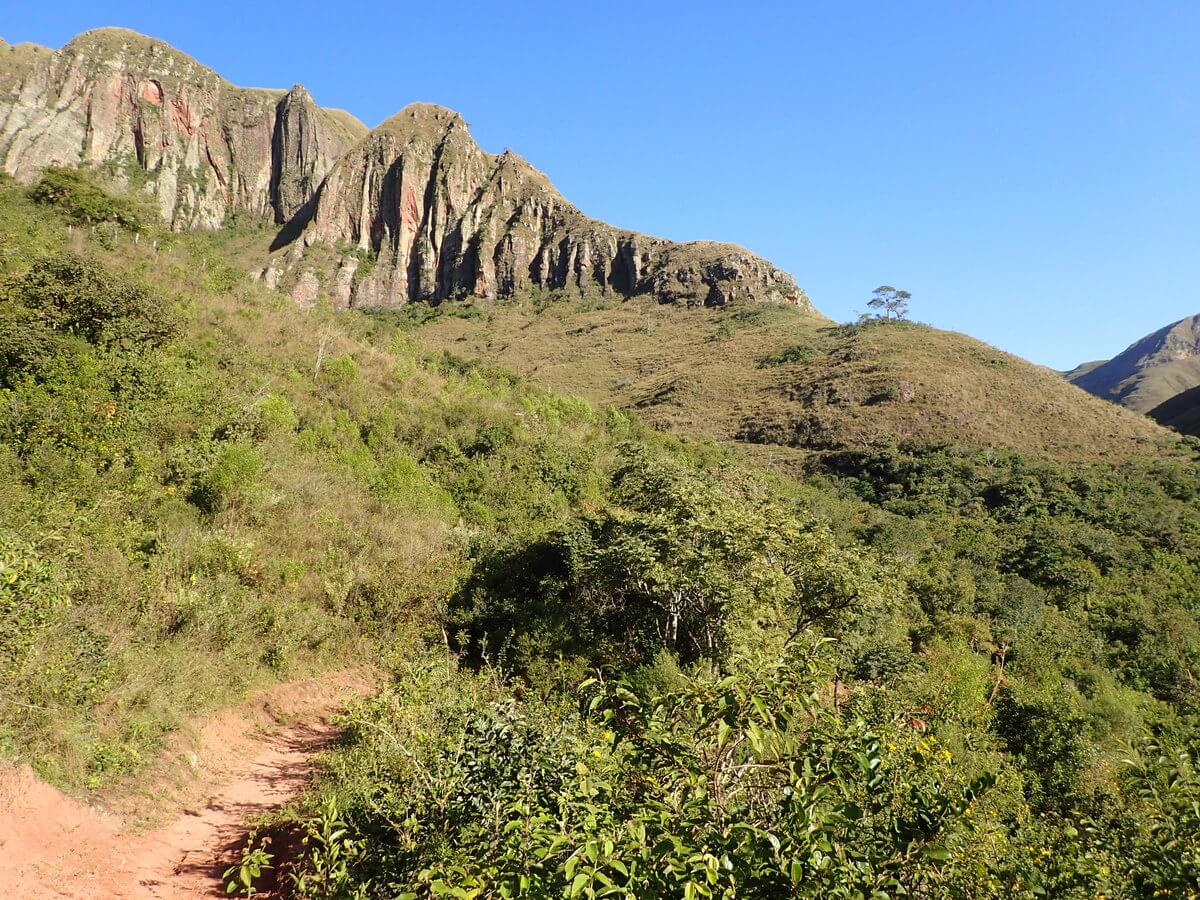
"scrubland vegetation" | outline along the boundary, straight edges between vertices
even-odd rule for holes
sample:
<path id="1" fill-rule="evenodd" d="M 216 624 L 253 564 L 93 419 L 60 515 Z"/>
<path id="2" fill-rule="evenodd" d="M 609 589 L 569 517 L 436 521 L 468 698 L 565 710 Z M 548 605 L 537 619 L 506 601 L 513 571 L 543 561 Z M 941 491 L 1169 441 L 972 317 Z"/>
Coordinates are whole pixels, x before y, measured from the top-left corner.
<path id="1" fill-rule="evenodd" d="M 371 659 L 391 676 L 379 694 L 354 706 L 310 796 L 263 828 L 302 833 L 300 856 L 286 861 L 273 844 L 251 843 L 245 871 L 269 861 L 301 897 L 1200 897 L 1200 505 L 1200 466 L 1194 442 L 1113 462 L 1068 460 L 940 443 L 832 447 L 802 454 L 788 476 L 754 466 L 736 448 L 646 429 L 636 415 L 550 392 L 504 370 L 421 345 L 414 318 L 305 309 L 249 280 L 226 260 L 237 234 L 169 235 L 88 181 L 54 174 L 41 187 L 0 186 L 0 750 L 71 790 L 106 789 L 136 775 L 182 720 L 240 696 L 251 684 Z M 804 368 L 810 351 L 776 348 L 765 369 Z"/>
<path id="2" fill-rule="evenodd" d="M 1171 436 L 1143 416 L 1081 393 L 1058 374 L 969 337 L 904 319 L 869 319 L 843 326 L 802 308 L 758 303 L 734 304 L 722 309 L 687 309 L 646 298 L 623 300 L 618 296 L 529 291 L 488 304 L 469 299 L 437 305 L 411 304 L 396 315 L 425 343 L 528 375 L 542 385 L 635 410 L 642 421 L 660 430 L 801 451 L 867 447 L 883 449 L 908 442 L 933 445 L 951 443 L 1069 461 L 1117 460 L 1170 454 Z"/>

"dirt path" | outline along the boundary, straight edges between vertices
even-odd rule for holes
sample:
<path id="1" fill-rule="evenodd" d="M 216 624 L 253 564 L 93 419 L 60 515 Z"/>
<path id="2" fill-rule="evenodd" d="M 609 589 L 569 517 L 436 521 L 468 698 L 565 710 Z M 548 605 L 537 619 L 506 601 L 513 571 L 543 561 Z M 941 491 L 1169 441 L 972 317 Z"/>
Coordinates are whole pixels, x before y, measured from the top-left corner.
<path id="1" fill-rule="evenodd" d="M 139 791 L 114 791 L 105 804 L 87 805 L 38 780 L 28 768 L 0 771 L 0 896 L 16 898 L 186 898 L 226 896 L 221 878 L 245 835 L 245 820 L 278 807 L 300 791 L 309 777 L 313 757 L 336 737 L 337 729 L 331 720 L 348 699 L 370 692 L 374 682 L 369 672 L 339 672 L 317 680 L 280 685 L 256 697 L 248 706 L 227 710 L 199 725 L 137 781 Z"/>

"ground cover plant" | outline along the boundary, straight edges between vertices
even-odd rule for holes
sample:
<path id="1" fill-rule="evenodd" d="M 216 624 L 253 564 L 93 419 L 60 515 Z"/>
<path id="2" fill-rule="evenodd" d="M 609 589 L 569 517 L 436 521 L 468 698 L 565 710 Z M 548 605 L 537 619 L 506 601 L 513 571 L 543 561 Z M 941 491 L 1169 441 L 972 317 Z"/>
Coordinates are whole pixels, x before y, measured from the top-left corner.
<path id="1" fill-rule="evenodd" d="M 1156 436 L 1155 452 L 1109 460 L 926 440 L 792 449 L 787 467 L 762 468 L 742 446 L 648 429 L 637 413 L 554 392 L 500 366 L 425 345 L 420 335 L 446 311 L 377 314 L 299 307 L 235 265 L 255 229 L 181 235 L 97 213 L 122 200 L 88 176 L 0 188 L 0 750 L 72 791 L 109 790 L 131 783 L 181 722 L 243 696 L 249 686 L 369 659 L 389 674 L 385 688 L 346 712 L 344 740 L 327 758 L 311 795 L 275 821 L 303 839 L 294 859 L 254 842 L 239 873 L 277 866 L 295 894 L 308 897 L 1189 897 L 1200 893 L 1198 490 L 1197 445 Z M 897 354 L 921 326 L 890 321 L 796 338 L 750 358 L 751 368 L 798 383 L 844 364 L 864 342 Z M 473 327 L 487 311 L 449 317 Z"/>

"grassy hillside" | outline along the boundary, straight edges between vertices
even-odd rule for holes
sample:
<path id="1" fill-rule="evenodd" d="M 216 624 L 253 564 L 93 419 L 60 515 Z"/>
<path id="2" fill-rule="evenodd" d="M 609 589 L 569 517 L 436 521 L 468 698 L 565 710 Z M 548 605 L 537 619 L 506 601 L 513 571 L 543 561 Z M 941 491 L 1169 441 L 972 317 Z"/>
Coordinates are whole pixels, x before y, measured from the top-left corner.
<path id="1" fill-rule="evenodd" d="M 1149 411 L 1148 416 L 1162 425 L 1191 436 L 1200 436 L 1200 385 L 1174 395 Z"/>
<path id="2" fill-rule="evenodd" d="M 367 320 L 305 310 L 249 281 L 214 252 L 208 236 L 172 236 L 144 223 L 121 228 L 111 220 L 131 221 L 130 205 L 75 178 L 55 180 L 51 206 L 38 205 L 10 181 L 0 187 L 0 386 L 4 399 L 0 430 L 0 535 L 4 576 L 0 747 L 63 785 L 98 787 L 137 767 L 184 718 L 242 695 L 254 683 L 377 655 L 394 643 L 416 610 L 434 608 L 455 582 L 476 529 L 517 528 L 527 518 L 551 520 L 565 510 L 579 433 L 590 432 L 595 453 L 606 443 L 603 419 L 584 405 L 426 353 Z"/>
<path id="3" fill-rule="evenodd" d="M 744 306 L 720 311 L 684 310 L 647 303 L 541 297 L 502 302 L 488 309 L 447 304 L 438 312 L 422 306 L 405 311 L 421 339 L 459 353 L 498 362 L 557 389 L 634 410 L 655 427 L 715 437 L 804 448 L 884 446 L 906 442 L 953 443 L 1081 460 L 1152 453 L 1172 440 L 1151 422 L 1088 396 L 1054 373 L 965 336 L 910 323 L 874 323 L 864 326 L 838 326 L 819 316 L 788 307 Z"/>
<path id="4" fill-rule="evenodd" d="M 0 182 L 0 751 L 77 790 L 126 790 L 175 726 L 259 683 L 370 659 L 391 676 L 384 690 L 355 707 L 312 795 L 274 821 L 306 839 L 299 859 L 252 841 L 246 866 L 272 861 L 299 897 L 801 897 L 907 895 L 947 898 L 1195 896 L 1200 889 L 1200 459 L 1185 441 L 1153 454 L 1086 461 L 942 444 L 825 446 L 759 448 L 788 458 L 790 475 L 762 470 L 716 442 L 658 432 L 618 409 L 548 390 L 509 370 L 424 345 L 412 330 L 475 326 L 484 312 L 448 306 L 422 327 L 423 307 L 385 316 L 302 308 L 246 278 L 239 262 L 257 234 L 167 235 L 131 203 L 61 171 L 31 190 Z M 942 338 L 915 325 L 843 330 L 779 307 L 661 320 L 707 330 L 717 347 L 712 415 L 758 371 L 793 391 L 813 360 L 862 393 L 893 382 L 893 348 Z M 587 316 L 628 320 L 639 354 L 651 347 L 632 315 L 662 316 L 664 309 L 553 307 L 528 325 L 548 339 Z M 950 368 L 954 346 L 982 354 L 981 372 L 994 352 L 954 337 L 920 366 Z M 679 406 L 676 427 L 704 426 L 701 407 Z M 659 347 L 679 347 L 682 332 L 663 327 Z M 623 350 L 625 331 L 595 328 Z M 1020 385 L 1036 377 L 1010 362 Z"/>

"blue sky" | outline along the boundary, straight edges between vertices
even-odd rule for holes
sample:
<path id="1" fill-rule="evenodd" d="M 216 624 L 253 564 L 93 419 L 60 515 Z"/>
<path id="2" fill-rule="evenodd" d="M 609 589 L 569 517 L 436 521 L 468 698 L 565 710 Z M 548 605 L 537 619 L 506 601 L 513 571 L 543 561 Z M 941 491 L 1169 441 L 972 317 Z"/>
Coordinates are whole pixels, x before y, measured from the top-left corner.
<path id="1" fill-rule="evenodd" d="M 884 281 L 912 292 L 914 318 L 969 333 L 1041 363 L 1061 367 L 1114 354 L 1141 335 L 1200 308 L 1200 3 L 1018 2 L 575 3 L 561 2 L 275 4 L 56 0 L 10 6 L 0 25 L 4 39 L 59 46 L 79 31 L 109 23 L 165 38 L 238 84 L 286 87 L 302 81 L 321 104 L 344 107 L 372 126 L 413 100 L 441 103 L 461 111 L 485 150 L 512 148 L 545 172 L 584 211 L 618 225 L 678 239 L 708 238 L 738 242 L 793 273 L 823 312 L 847 320 Z"/>

